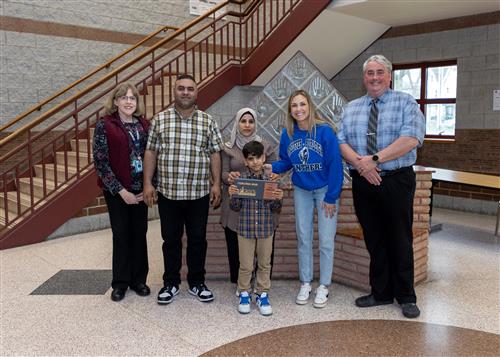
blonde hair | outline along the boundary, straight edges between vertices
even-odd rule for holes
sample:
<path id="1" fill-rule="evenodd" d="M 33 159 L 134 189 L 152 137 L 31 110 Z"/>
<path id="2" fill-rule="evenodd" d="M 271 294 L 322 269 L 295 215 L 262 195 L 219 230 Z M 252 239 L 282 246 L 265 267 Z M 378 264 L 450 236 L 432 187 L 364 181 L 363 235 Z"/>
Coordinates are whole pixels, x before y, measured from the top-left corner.
<path id="1" fill-rule="evenodd" d="M 321 118 L 318 114 L 314 104 L 311 99 L 310 95 L 304 90 L 300 89 L 293 92 L 290 96 L 288 102 L 288 113 L 285 124 L 285 127 L 290 138 L 294 135 L 294 128 L 295 120 L 291 114 L 291 104 L 293 99 L 299 95 L 301 95 L 306 98 L 306 100 L 309 106 L 308 125 L 308 131 L 312 138 L 316 136 L 316 126 L 319 124 L 329 124 L 328 122 Z"/>
<path id="2" fill-rule="evenodd" d="M 139 117 L 144 114 L 144 110 L 142 101 L 140 100 L 139 93 L 136 87 L 132 83 L 128 82 L 124 82 L 116 86 L 106 100 L 104 104 L 105 114 L 110 115 L 116 112 L 118 109 L 114 102 L 121 97 L 126 95 L 127 91 L 130 89 L 132 93 L 136 99 L 136 109 L 133 115 Z"/>

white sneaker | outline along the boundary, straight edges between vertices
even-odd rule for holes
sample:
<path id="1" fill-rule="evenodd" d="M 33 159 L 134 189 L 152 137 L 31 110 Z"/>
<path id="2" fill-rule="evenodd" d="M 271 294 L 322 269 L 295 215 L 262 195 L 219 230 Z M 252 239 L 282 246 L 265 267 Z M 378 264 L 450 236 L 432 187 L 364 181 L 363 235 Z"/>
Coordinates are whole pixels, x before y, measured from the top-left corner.
<path id="1" fill-rule="evenodd" d="M 270 303 L 268 295 L 265 291 L 259 295 L 257 295 L 256 299 L 256 303 L 258 307 L 261 314 L 261 315 L 265 316 L 269 316 L 273 313 L 271 304 Z"/>
<path id="2" fill-rule="evenodd" d="M 238 311 L 242 314 L 248 314 L 251 310 L 250 303 L 251 305 L 251 297 L 248 293 L 247 291 L 243 291 L 239 296 L 240 300 L 239 299 Z"/>
<path id="3" fill-rule="evenodd" d="M 310 283 L 303 283 L 300 288 L 299 292 L 296 298 L 296 304 L 303 305 L 308 303 L 309 296 L 312 289 Z"/>
<path id="4" fill-rule="evenodd" d="M 325 307 L 328 301 L 329 292 L 327 287 L 324 285 L 319 285 L 317 289 L 316 290 L 315 298 L 313 304 L 313 306 L 317 308 L 321 308 Z"/>

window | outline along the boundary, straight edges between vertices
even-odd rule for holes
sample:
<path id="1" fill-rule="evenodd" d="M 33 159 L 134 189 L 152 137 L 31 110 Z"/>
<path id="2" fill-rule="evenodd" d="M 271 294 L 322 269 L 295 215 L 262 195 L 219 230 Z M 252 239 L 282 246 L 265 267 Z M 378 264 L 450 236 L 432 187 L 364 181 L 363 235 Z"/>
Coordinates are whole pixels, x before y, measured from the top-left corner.
<path id="1" fill-rule="evenodd" d="M 415 64 L 395 65 L 393 67 L 392 83 L 393 89 L 405 92 L 410 94 L 415 98 L 426 118 L 426 137 L 435 138 L 447 138 L 454 137 L 455 133 L 456 113 L 457 68 L 457 60 L 437 62 L 427 62 Z"/>

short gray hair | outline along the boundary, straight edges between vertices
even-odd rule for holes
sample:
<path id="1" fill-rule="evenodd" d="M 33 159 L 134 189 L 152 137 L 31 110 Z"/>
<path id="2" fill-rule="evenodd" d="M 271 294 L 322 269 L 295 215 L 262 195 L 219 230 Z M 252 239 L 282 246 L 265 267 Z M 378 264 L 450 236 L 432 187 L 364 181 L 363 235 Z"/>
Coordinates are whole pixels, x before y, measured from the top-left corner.
<path id="1" fill-rule="evenodd" d="M 381 55 L 372 55 L 364 62 L 363 67 L 363 74 L 366 70 L 366 68 L 369 62 L 375 62 L 385 66 L 389 73 L 390 72 L 391 74 L 392 70 L 392 64 L 385 56 Z"/>

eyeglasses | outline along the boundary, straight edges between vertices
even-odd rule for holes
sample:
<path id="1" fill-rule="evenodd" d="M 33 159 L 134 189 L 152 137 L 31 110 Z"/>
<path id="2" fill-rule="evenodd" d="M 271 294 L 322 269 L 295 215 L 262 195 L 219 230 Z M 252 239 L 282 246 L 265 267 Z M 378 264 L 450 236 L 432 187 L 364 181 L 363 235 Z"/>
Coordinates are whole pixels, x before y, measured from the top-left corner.
<path id="1" fill-rule="evenodd" d="M 125 95 L 118 98 L 123 101 L 127 101 L 136 102 L 137 100 L 138 99 L 134 96 L 127 96 Z"/>

